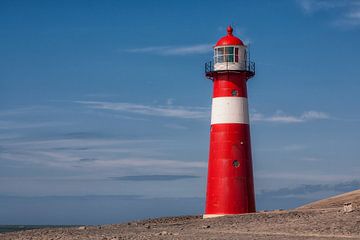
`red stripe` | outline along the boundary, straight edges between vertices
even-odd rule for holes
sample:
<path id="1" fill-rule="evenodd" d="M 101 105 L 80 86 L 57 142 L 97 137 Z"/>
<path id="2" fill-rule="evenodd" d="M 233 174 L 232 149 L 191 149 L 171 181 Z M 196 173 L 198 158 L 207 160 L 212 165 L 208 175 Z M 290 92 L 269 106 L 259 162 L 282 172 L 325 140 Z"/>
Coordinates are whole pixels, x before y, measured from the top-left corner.
<path id="1" fill-rule="evenodd" d="M 246 78 L 241 77 L 241 73 L 235 73 L 227 72 L 225 73 L 217 74 L 217 75 L 214 79 L 213 84 L 214 82 L 213 91 L 213 98 L 218 97 L 234 96 L 243 97 L 247 97 L 246 80 Z"/>
<path id="2" fill-rule="evenodd" d="M 211 126 L 210 141 L 210 149 L 208 171 L 208 176 L 206 202 L 205 214 L 235 214 L 246 213 L 255 211 L 255 201 L 252 164 L 249 125 L 245 124 L 217 124 Z M 238 161 L 239 166 L 235 167 L 234 161 Z"/>

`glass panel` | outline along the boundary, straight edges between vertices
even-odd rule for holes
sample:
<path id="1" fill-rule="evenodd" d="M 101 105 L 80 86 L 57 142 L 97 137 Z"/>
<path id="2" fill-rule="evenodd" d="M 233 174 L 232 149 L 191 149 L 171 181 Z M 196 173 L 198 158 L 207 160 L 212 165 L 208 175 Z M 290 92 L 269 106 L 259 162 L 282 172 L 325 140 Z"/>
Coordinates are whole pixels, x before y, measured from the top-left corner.
<path id="1" fill-rule="evenodd" d="M 226 62 L 233 62 L 234 60 L 234 55 L 226 55 Z"/>
<path id="2" fill-rule="evenodd" d="M 234 52 L 234 47 L 226 47 L 225 50 L 225 54 L 233 54 Z"/>
<path id="3" fill-rule="evenodd" d="M 224 53 L 224 48 L 220 48 L 216 49 L 218 50 L 218 55 L 223 55 Z"/>
<path id="4" fill-rule="evenodd" d="M 220 48 L 216 48 L 215 51 L 215 63 L 220 63 L 224 62 L 224 49 L 226 48 L 222 47 Z"/>
<path id="5" fill-rule="evenodd" d="M 224 62 L 224 56 L 222 55 L 217 57 L 218 61 L 216 62 L 220 63 Z"/>

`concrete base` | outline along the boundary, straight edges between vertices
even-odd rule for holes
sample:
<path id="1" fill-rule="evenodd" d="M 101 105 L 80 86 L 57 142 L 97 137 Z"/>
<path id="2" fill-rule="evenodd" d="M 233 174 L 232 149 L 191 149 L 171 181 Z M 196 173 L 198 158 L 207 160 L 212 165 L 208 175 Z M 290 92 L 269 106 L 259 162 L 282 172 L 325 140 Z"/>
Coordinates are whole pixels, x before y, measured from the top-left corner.
<path id="1" fill-rule="evenodd" d="M 249 214 L 253 214 L 258 212 L 249 212 L 251 213 L 246 213 L 230 214 L 203 214 L 203 219 L 212 218 L 220 217 L 229 216 L 244 215 Z"/>
<path id="2" fill-rule="evenodd" d="M 204 214 L 203 217 L 203 219 L 212 218 L 220 217 L 232 215 L 233 214 Z"/>

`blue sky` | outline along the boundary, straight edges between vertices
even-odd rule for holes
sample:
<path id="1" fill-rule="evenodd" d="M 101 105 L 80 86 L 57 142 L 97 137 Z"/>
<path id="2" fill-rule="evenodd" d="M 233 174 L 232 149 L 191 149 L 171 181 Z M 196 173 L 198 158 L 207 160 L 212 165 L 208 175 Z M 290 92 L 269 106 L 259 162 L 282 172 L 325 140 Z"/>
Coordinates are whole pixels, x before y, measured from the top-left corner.
<path id="1" fill-rule="evenodd" d="M 202 213 L 205 193 L 212 83 L 204 77 L 204 63 L 212 58 L 212 46 L 223 35 L 228 24 L 232 24 L 237 35 L 250 46 L 252 59 L 257 63 L 257 75 L 248 82 L 253 156 L 258 209 L 288 208 L 329 195 L 358 188 L 360 167 L 359 155 L 360 121 L 359 104 L 360 2 L 355 0 L 241 1 L 224 1 L 170 1 L 0 1 L 0 205 L 0 224 L 101 224 L 154 216 Z"/>

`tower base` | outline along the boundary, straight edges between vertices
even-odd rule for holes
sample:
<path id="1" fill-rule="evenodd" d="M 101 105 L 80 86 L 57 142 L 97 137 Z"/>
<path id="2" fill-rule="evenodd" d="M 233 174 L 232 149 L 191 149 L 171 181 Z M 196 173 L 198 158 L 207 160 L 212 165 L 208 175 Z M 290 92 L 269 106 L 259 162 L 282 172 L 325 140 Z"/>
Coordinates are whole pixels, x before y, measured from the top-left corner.
<path id="1" fill-rule="evenodd" d="M 231 214 L 203 214 L 202 218 L 204 219 L 213 218 L 228 216 L 235 216 L 239 215 L 252 214 L 257 212 L 247 212 L 249 213 L 245 213 Z"/>
<path id="2" fill-rule="evenodd" d="M 238 214 L 203 214 L 203 219 L 214 218 L 228 216 L 230 216 L 243 215 L 248 213 L 240 213 Z"/>
<path id="3" fill-rule="evenodd" d="M 232 215 L 234 214 L 203 214 L 203 219 L 213 218 L 227 216 Z"/>

